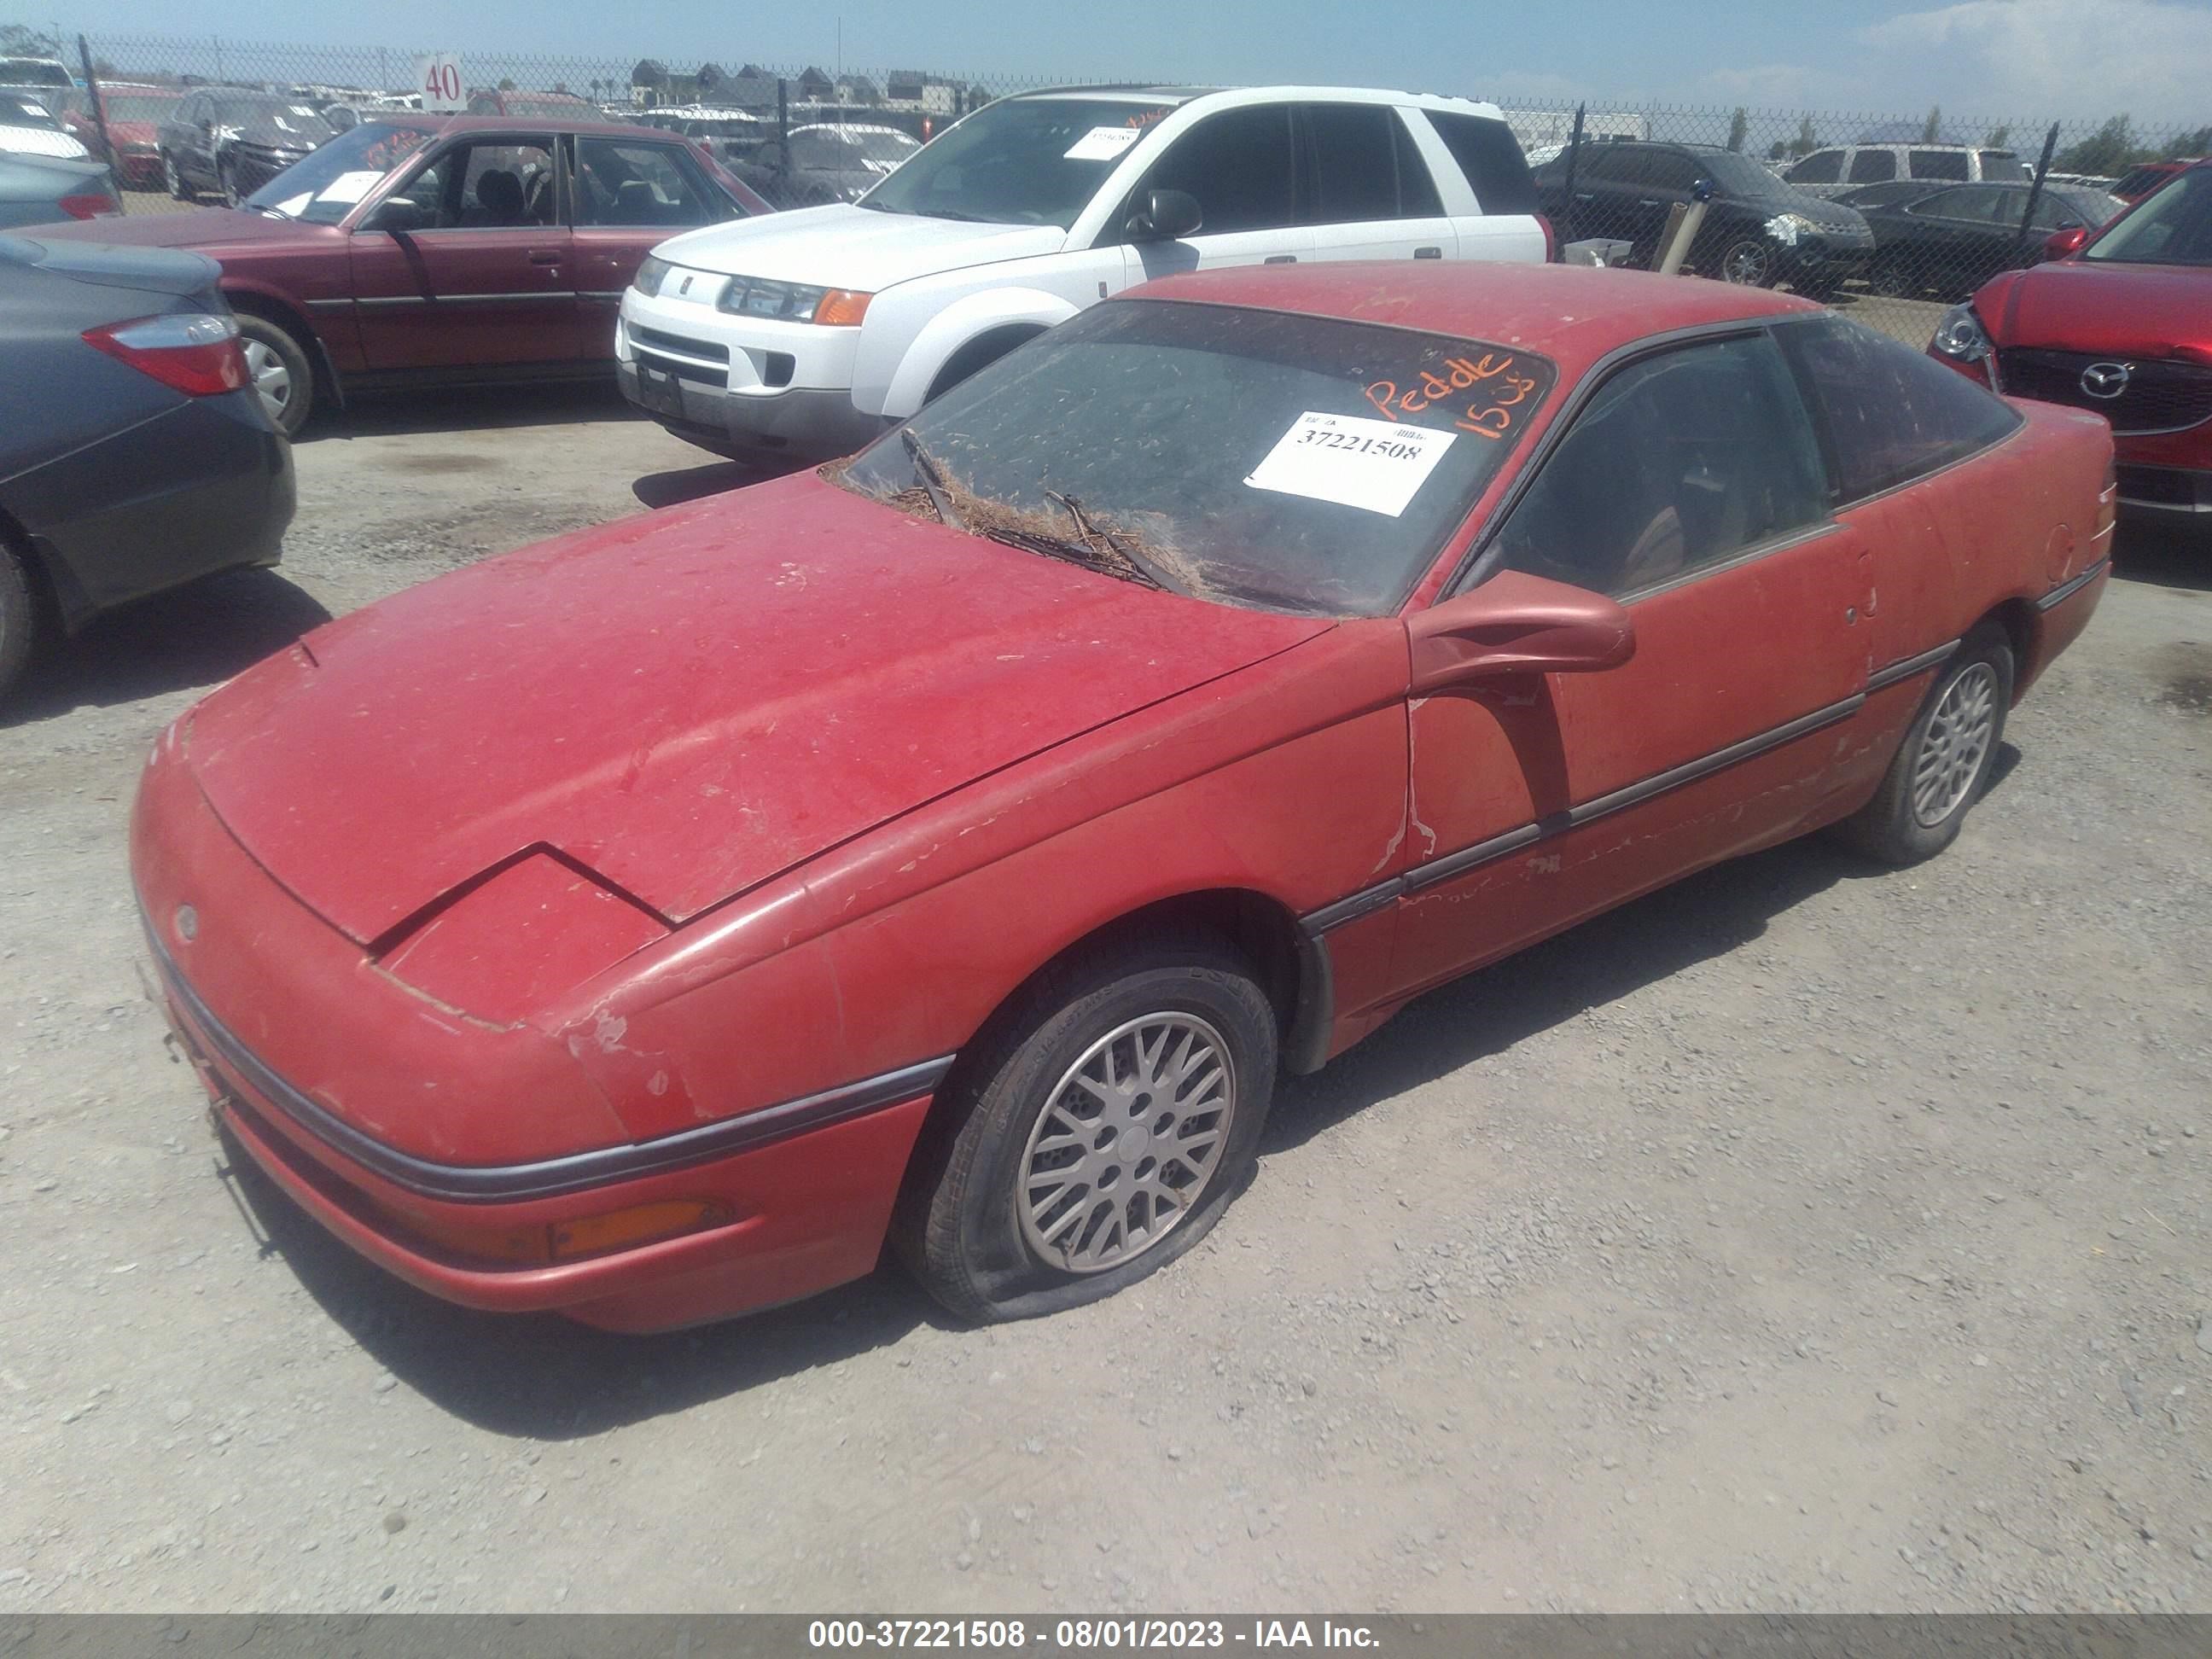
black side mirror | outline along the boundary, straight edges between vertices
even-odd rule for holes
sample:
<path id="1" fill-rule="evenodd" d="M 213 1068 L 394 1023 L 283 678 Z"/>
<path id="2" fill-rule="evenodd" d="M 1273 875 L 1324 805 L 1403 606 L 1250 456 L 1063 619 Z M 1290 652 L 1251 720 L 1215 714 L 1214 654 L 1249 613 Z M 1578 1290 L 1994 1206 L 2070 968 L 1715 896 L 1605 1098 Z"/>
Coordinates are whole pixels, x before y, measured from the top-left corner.
<path id="1" fill-rule="evenodd" d="M 398 233 L 419 230 L 428 221 L 428 215 L 419 204 L 404 196 L 394 196 L 380 204 L 361 228 L 368 230 Z"/>
<path id="2" fill-rule="evenodd" d="M 1189 236 L 1203 227 L 1203 212 L 1197 199 L 1185 191 L 1169 189 L 1157 189 L 1147 191 L 1143 207 L 1125 222 L 1125 234 L 1135 241 L 1176 240 Z"/>

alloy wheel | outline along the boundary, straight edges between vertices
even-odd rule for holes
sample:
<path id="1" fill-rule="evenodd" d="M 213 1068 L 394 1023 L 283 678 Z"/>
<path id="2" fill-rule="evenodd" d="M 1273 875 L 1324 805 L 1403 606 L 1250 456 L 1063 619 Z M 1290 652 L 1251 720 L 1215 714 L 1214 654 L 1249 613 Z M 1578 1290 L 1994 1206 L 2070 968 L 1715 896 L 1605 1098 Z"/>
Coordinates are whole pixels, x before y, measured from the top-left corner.
<path id="1" fill-rule="evenodd" d="M 1934 828 L 1956 811 L 1970 793 L 1990 748 L 1996 729 L 1997 677 L 1988 663 L 1975 662 L 1948 685 L 1929 719 L 1915 763 L 1911 789 L 1914 817 L 1923 828 Z"/>
<path id="2" fill-rule="evenodd" d="M 1739 285 L 1764 286 L 1768 280 L 1771 264 L 1770 253 L 1764 243 L 1753 239 L 1744 239 L 1730 245 L 1721 257 L 1720 270 L 1723 280 Z"/>
<path id="3" fill-rule="evenodd" d="M 1015 1202 L 1023 1237 L 1038 1259 L 1072 1273 L 1096 1273 L 1119 1267 L 1153 1248 L 1193 1210 L 1217 1174 L 1237 1103 L 1237 1080 L 1228 1042 L 1213 1025 L 1192 1013 L 1161 1012 L 1126 1022 L 1093 1043 L 1056 1083 L 1024 1150 Z"/>
<path id="4" fill-rule="evenodd" d="M 282 427 L 284 413 L 294 391 L 291 372 L 282 356 L 265 342 L 249 337 L 241 342 L 242 351 L 251 380 L 272 422 Z"/>

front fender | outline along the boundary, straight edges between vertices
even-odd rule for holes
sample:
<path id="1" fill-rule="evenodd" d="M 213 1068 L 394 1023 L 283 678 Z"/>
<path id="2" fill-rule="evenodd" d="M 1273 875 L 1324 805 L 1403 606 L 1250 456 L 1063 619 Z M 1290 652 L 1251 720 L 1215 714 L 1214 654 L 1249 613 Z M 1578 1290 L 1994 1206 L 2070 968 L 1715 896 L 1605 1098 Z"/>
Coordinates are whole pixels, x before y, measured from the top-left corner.
<path id="1" fill-rule="evenodd" d="M 890 376 L 881 413 L 890 418 L 904 418 L 920 410 L 942 367 L 963 347 L 992 331 L 1010 326 L 1049 328 L 1075 315 L 1079 307 L 1062 297 L 1033 288 L 991 289 L 957 299 L 924 325 L 900 358 Z"/>

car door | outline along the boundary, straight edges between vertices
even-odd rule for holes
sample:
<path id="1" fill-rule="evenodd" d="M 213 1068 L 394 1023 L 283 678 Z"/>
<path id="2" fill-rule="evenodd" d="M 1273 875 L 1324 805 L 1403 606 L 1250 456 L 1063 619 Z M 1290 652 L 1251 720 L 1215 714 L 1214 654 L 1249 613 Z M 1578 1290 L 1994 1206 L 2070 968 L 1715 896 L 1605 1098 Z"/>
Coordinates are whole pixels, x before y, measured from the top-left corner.
<path id="1" fill-rule="evenodd" d="M 1413 990 L 1437 982 L 1693 869 L 1790 835 L 1824 803 L 1839 726 L 1863 702 L 1870 550 L 1865 538 L 1832 518 L 1820 439 L 1787 366 L 1770 335 L 1757 329 L 1660 349 L 1620 362 L 1571 413 L 1564 434 L 1547 446 L 1474 568 L 1473 579 L 1513 568 L 1606 594 L 1626 606 L 1636 631 L 1633 659 L 1605 672 L 1528 676 L 1417 700 L 1409 707 L 1413 831 L 1421 854 L 1401 905 L 1398 981 Z"/>
<path id="2" fill-rule="evenodd" d="M 394 196 L 413 204 L 418 222 L 395 222 L 391 198 L 350 238 L 350 256 L 364 360 L 373 372 L 567 362 L 585 356 L 579 337 L 572 235 L 561 210 L 560 161 L 552 136 L 503 132 L 468 134 L 428 150 Z"/>
<path id="3" fill-rule="evenodd" d="M 1640 148 L 1602 143 L 1586 147 L 1576 167 L 1570 207 L 1572 239 L 1626 240 L 1635 246 L 1634 258 L 1647 257 L 1656 239 L 1654 217 L 1639 205 L 1644 179 L 1649 176 L 1648 155 Z"/>
<path id="4" fill-rule="evenodd" d="M 181 170 L 189 183 L 197 187 L 213 188 L 216 182 L 214 155 L 217 129 L 223 114 L 212 95 L 202 94 L 198 99 L 186 134 Z"/>
<path id="5" fill-rule="evenodd" d="M 1830 149 L 1814 151 L 1792 166 L 1784 176 L 1793 187 L 1817 195 L 1832 195 L 1840 185 L 1850 150 L 1844 149 Z"/>
<path id="6" fill-rule="evenodd" d="M 1532 220 L 1540 209 L 1540 191 L 1516 138 L 1504 120 L 1449 111 L 1406 109 L 1398 112 L 1417 137 L 1452 220 L 1457 246 L 1455 257 L 1463 259 L 1543 258 L 1541 231 Z"/>
<path id="7" fill-rule="evenodd" d="M 1941 191 L 1910 205 L 1905 215 L 1911 226 L 1910 246 L 1902 257 L 1920 283 L 1951 292 L 1971 291 L 1982 279 L 1975 274 L 1985 269 L 1994 231 L 1989 187 L 1963 185 Z"/>
<path id="8" fill-rule="evenodd" d="M 1382 104 L 1314 101 L 1295 106 L 1298 140 L 1299 220 L 1309 228 L 1310 258 L 1317 260 L 1443 258 L 1456 255 L 1457 236 L 1430 171 L 1399 111 Z"/>
<path id="9" fill-rule="evenodd" d="M 1133 283 L 1194 269 L 1296 263 L 1312 248 L 1312 232 L 1297 222 L 1297 184 L 1291 106 L 1281 101 L 1234 106 L 1206 116 L 1163 148 L 1109 223 L 1107 236 L 1124 243 L 1126 281 Z M 1150 190 L 1180 190 L 1198 200 L 1203 217 L 1199 230 L 1180 240 L 1131 242 L 1121 229 Z"/>
<path id="10" fill-rule="evenodd" d="M 653 246 L 684 231 L 732 216 L 735 210 L 722 191 L 712 185 L 685 144 L 582 135 L 570 139 L 574 251 L 580 356 L 612 358 L 620 297 Z"/>

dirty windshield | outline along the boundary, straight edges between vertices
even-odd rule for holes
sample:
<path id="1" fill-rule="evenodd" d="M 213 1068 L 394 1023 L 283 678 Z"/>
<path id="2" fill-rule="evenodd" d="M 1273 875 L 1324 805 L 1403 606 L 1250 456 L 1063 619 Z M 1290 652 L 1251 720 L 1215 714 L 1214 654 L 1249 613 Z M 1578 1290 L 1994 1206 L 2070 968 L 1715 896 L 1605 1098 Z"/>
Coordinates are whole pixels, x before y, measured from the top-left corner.
<path id="1" fill-rule="evenodd" d="M 1006 100 L 971 114 L 923 149 L 860 204 L 872 210 L 953 219 L 1071 227 L 1112 168 L 1146 138 L 1172 105 L 1128 100 L 1048 98 Z"/>
<path id="2" fill-rule="evenodd" d="M 276 175 L 246 199 L 246 207 L 270 215 L 333 225 L 343 218 L 392 169 L 428 142 L 443 123 L 399 123 L 380 121 L 363 122 Z"/>
<path id="3" fill-rule="evenodd" d="M 903 510 L 1133 580 L 1227 602 L 1310 614 L 1370 615 L 1393 612 L 1518 441 L 1555 379 L 1547 359 L 1495 344 L 1316 317 L 1188 303 L 1123 301 L 1102 305 L 961 384 L 832 476 Z"/>

